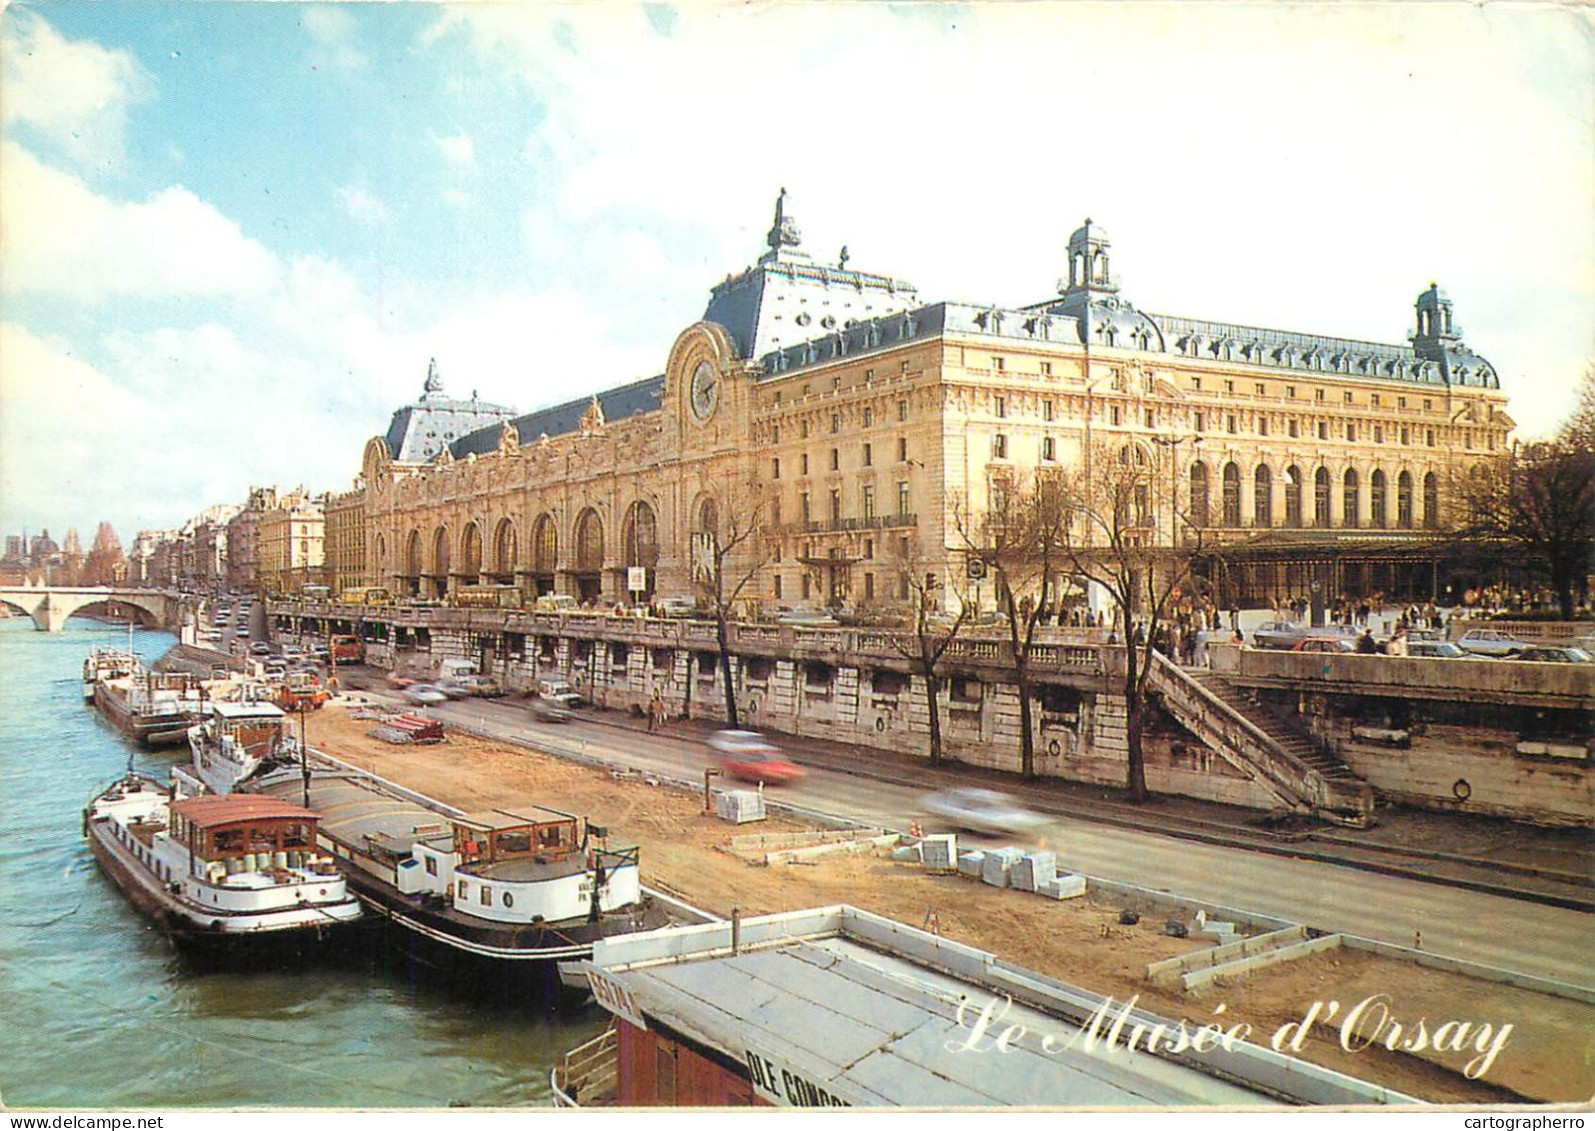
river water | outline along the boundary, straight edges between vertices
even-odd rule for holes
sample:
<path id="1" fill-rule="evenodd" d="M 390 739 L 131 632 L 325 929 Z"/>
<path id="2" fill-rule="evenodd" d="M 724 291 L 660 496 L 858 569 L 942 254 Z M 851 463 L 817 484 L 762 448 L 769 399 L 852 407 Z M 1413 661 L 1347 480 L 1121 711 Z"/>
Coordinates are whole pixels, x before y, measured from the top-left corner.
<path id="1" fill-rule="evenodd" d="M 536 1011 L 502 1012 L 351 967 L 248 973 L 199 972 L 187 966 L 99 871 L 81 837 L 81 809 L 90 796 L 125 770 L 130 753 L 136 769 L 164 778 L 178 751 L 141 751 L 81 701 L 81 660 L 94 645 L 126 646 L 126 629 L 74 617 L 60 634 L 38 633 L 26 616 L 0 620 L 0 939 L 0 1099 L 7 1107 L 412 1107 L 548 1105 L 550 1067 L 563 1052 L 602 1031 L 608 1017 L 596 1005 L 552 1018 Z M 133 647 L 150 663 L 175 642 L 169 634 L 136 630 Z"/>

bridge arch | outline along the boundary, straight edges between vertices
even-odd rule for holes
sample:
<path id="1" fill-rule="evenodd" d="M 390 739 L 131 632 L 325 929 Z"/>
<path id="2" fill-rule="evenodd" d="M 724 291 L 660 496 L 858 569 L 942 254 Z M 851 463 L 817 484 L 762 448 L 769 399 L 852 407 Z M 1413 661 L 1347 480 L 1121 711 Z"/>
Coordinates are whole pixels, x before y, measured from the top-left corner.
<path id="1" fill-rule="evenodd" d="M 139 612 L 141 623 L 158 626 L 169 626 L 175 623 L 180 606 L 180 599 L 161 591 L 88 588 L 10 587 L 0 589 L 0 602 L 29 616 L 39 631 L 60 632 L 69 617 L 98 605 L 118 605 Z"/>

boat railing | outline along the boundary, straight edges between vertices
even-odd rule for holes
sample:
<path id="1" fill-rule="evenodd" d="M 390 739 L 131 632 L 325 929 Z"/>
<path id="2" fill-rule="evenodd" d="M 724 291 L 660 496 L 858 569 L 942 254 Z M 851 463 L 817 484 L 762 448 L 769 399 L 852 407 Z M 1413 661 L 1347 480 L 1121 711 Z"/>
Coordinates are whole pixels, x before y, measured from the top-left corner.
<path id="1" fill-rule="evenodd" d="M 610 1105 L 615 1101 L 618 1082 L 617 1032 L 612 1024 L 603 1033 L 567 1052 L 552 1069 L 550 1080 L 556 1106 L 573 1108 Z"/>

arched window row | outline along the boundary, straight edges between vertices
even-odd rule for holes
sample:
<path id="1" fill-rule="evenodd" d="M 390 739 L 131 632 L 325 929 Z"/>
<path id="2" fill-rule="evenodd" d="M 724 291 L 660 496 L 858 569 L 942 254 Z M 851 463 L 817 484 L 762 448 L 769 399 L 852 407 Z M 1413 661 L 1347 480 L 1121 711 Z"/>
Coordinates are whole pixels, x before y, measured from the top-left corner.
<path id="1" fill-rule="evenodd" d="M 1375 468 L 1368 478 L 1365 510 L 1363 480 L 1356 468 L 1346 468 L 1340 477 L 1341 507 L 1336 517 L 1334 503 L 1334 476 L 1327 467 L 1317 467 L 1308 478 L 1299 466 L 1293 464 L 1284 470 L 1279 486 L 1283 501 L 1282 525 L 1292 528 L 1304 528 L 1309 498 L 1312 526 L 1322 528 L 1337 524 L 1344 528 L 1436 529 L 1440 526 L 1441 502 L 1438 474 L 1430 470 L 1418 478 L 1406 468 L 1396 474 L 1393 499 L 1387 472 Z M 1220 499 L 1216 515 L 1211 502 L 1210 469 L 1206 463 L 1197 460 L 1189 467 L 1189 521 L 1198 526 L 1241 527 L 1243 507 L 1241 467 L 1234 461 L 1226 462 L 1219 473 Z M 1267 463 L 1261 463 L 1252 471 L 1252 527 L 1275 526 L 1275 473 Z"/>

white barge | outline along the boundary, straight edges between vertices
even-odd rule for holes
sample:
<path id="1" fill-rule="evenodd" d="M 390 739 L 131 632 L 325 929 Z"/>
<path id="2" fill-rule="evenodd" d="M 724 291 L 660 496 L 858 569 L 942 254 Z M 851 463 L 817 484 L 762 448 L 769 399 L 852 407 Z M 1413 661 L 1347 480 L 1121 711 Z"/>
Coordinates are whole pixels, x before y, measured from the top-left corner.
<path id="1" fill-rule="evenodd" d="M 361 907 L 332 860 L 317 849 L 317 814 L 281 799 L 253 795 L 202 796 L 178 799 L 155 781 L 130 774 L 97 795 L 84 810 L 84 831 L 97 862 L 124 894 L 182 949 L 198 958 L 296 957 L 318 951 L 361 917 Z"/>

